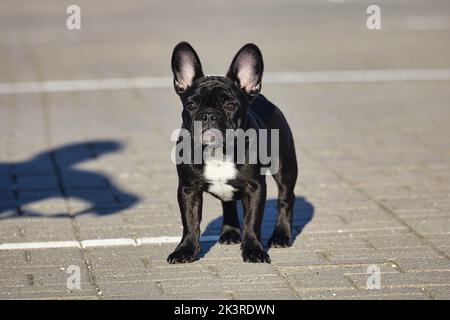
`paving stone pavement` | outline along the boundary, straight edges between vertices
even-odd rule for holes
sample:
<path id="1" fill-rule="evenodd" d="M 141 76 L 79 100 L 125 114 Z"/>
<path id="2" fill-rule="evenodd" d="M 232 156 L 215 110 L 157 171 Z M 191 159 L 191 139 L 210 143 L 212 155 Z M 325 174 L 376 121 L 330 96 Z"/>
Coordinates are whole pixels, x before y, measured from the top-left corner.
<path id="1" fill-rule="evenodd" d="M 300 166 L 300 177 L 296 187 L 295 241 L 289 249 L 270 249 L 272 264 L 248 264 L 241 261 L 238 245 L 220 245 L 212 241 L 202 243 L 201 259 L 189 265 L 168 265 L 165 259 L 176 243 L 108 246 L 0 250 L 0 299 L 444 299 L 450 299 L 450 81 L 405 81 L 398 82 L 263 84 L 263 93 L 280 107 L 287 116 L 294 133 Z M 262 48 L 268 72 L 322 70 L 450 68 L 450 7 L 445 1 L 382 1 L 383 30 L 372 32 L 365 28 L 367 1 L 250 1 L 240 5 L 194 1 L 192 6 L 180 8 L 162 1 L 93 2 L 84 0 L 76 2 L 82 9 L 82 30 L 70 31 L 65 28 L 66 8 L 71 1 L 5 1 L 0 3 L 0 81 L 4 83 L 170 75 L 170 51 L 179 40 L 189 40 L 196 47 L 207 73 L 224 73 L 234 53 L 245 42 L 255 42 Z M 172 88 L 0 94 L 0 244 L 109 239 L 181 236 L 181 225 L 176 199 L 177 176 L 169 155 L 173 146 L 170 135 L 180 124 L 180 105 Z M 220 202 L 206 195 L 202 228 L 204 236 L 217 235 L 220 228 Z M 265 242 L 274 227 L 276 192 L 275 184 L 270 180 L 263 236 Z M 67 289 L 68 269 L 70 265 L 80 266 L 81 289 Z M 367 289 L 368 268 L 374 265 L 380 269 L 381 289 Z M 427 23 L 426 16 L 442 23 Z M 412 23 L 422 16 L 422 24 Z"/>

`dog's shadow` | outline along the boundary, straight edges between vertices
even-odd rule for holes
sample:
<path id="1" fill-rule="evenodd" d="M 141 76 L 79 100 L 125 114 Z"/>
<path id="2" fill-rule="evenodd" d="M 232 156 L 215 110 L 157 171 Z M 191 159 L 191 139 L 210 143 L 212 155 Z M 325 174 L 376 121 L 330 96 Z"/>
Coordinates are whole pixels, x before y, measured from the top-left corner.
<path id="1" fill-rule="evenodd" d="M 314 213 L 314 206 L 303 197 L 296 197 L 294 209 L 294 214 L 292 232 L 292 244 L 296 238 L 302 231 L 305 226 L 312 220 Z M 198 256 L 198 259 L 202 259 L 219 240 L 212 240 L 214 241 L 207 240 L 212 238 L 216 239 L 220 234 L 223 219 L 222 215 L 210 222 L 202 233 L 201 250 Z M 261 236 L 263 244 L 266 246 L 268 240 L 272 234 L 275 227 L 278 212 L 277 205 L 277 199 L 267 199 L 264 216 L 262 225 Z M 238 205 L 240 223 L 242 227 L 243 215 L 242 206 Z"/>
<path id="2" fill-rule="evenodd" d="M 103 173 L 79 168 L 76 166 L 85 161 L 92 161 L 103 155 L 119 151 L 123 147 L 120 142 L 112 140 L 95 140 L 70 144 L 44 151 L 23 162 L 0 162 L 0 219 L 5 219 L 25 217 L 37 217 L 68 218 L 84 214 L 92 214 L 100 216 L 110 215 L 131 207 L 139 202 L 139 197 L 117 187 L 109 177 Z M 47 214 L 32 209 L 35 203 L 53 198 L 82 200 L 90 205 L 88 208 L 69 213 L 67 210 Z"/>

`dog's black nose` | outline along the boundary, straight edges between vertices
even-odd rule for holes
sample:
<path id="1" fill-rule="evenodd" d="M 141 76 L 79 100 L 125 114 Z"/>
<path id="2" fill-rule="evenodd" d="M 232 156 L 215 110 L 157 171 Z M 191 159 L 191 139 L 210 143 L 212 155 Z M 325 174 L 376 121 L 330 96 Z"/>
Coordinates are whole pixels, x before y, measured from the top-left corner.
<path id="1" fill-rule="evenodd" d="M 204 123 L 212 123 L 217 119 L 215 115 L 211 113 L 208 113 L 203 115 L 202 119 Z"/>

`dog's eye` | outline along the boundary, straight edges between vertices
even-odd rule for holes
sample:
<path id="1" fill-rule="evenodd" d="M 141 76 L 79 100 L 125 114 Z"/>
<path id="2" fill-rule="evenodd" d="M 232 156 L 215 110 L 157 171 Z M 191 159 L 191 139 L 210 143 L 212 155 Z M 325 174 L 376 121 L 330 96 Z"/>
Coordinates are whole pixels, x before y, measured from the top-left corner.
<path id="1" fill-rule="evenodd" d="M 187 104 L 186 107 L 189 111 L 190 109 L 191 111 L 196 109 L 198 107 L 193 103 L 191 102 Z"/>
<path id="2" fill-rule="evenodd" d="M 232 103 L 228 103 L 230 104 L 225 105 L 225 109 L 231 111 L 233 111 L 237 109 L 237 105 Z"/>

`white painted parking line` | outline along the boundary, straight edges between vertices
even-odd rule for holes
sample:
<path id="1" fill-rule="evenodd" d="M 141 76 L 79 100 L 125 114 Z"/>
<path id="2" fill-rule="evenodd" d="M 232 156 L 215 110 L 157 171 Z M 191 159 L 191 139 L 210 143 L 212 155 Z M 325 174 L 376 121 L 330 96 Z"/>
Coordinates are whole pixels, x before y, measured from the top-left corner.
<path id="1" fill-rule="evenodd" d="M 394 69 L 372 70 L 348 70 L 293 72 L 267 72 L 264 77 L 264 83 L 271 84 L 296 84 L 319 83 L 360 82 L 379 82 L 402 81 L 435 81 L 450 80 L 450 68 L 444 68 L 442 69 Z M 32 82 L 0 83 L 0 94 L 50 93 L 55 92 L 91 91 L 129 89 L 145 89 L 168 88 L 172 88 L 172 77 L 138 77 L 136 78 L 119 78 L 76 80 L 60 80 L 54 81 Z"/>
<path id="2" fill-rule="evenodd" d="M 378 82 L 401 81 L 427 81 L 450 80 L 450 69 L 393 69 L 389 70 L 352 70 L 330 71 L 293 72 L 281 72 L 268 74 L 264 79 L 266 83 L 276 83 L 280 84 L 297 83 L 324 83 L 347 82 Z"/>
<path id="3" fill-rule="evenodd" d="M 144 244 L 156 244 L 179 243 L 182 237 L 143 237 L 134 239 L 130 238 L 97 239 L 77 241 L 60 241 L 38 242 L 0 243 L 0 251 L 5 250 L 16 250 L 39 249 L 73 248 L 109 247 L 122 246 L 138 246 Z M 205 242 L 218 241 L 220 236 L 210 235 L 208 236 L 202 236 L 200 239 L 201 242 Z"/>
<path id="4" fill-rule="evenodd" d="M 134 239 L 128 238 L 118 238 L 114 239 L 101 239 L 85 240 L 81 241 L 81 247 L 83 248 L 100 247 L 123 246 L 135 246 L 137 245 Z"/>
<path id="5" fill-rule="evenodd" d="M 76 241 L 54 241 L 50 242 L 34 242 L 12 243 L 4 243 L 0 244 L 0 250 L 14 250 L 39 249 L 62 248 L 81 248 L 80 243 Z"/>
<path id="6" fill-rule="evenodd" d="M 157 88 L 166 88 L 170 86 L 172 79 L 168 77 L 142 77 L 138 78 L 119 78 L 99 79 L 77 80 L 63 80 L 55 81 L 33 82 L 4 83 L 0 83 L 0 94 L 23 93 L 65 92 L 78 91 L 116 90 L 121 89 Z"/>
<path id="7" fill-rule="evenodd" d="M 66 248 L 82 248 L 105 247 L 127 246 L 156 245 L 172 243 L 178 244 L 182 238 L 178 236 L 166 236 L 164 237 L 153 237 L 131 238 L 92 239 L 79 241 L 60 241 L 36 242 L 0 243 L 0 251 L 9 250 L 47 249 Z M 372 228 L 340 230 L 309 231 L 308 234 L 340 233 L 357 232 L 397 230 L 401 230 L 406 227 L 401 226 L 399 227 Z M 219 240 L 219 235 L 207 235 L 200 237 L 200 242 L 215 242 Z"/>
<path id="8" fill-rule="evenodd" d="M 399 29 L 415 31 L 430 31 L 445 30 L 450 29 L 450 16 L 407 16 L 400 19 L 398 23 L 392 26 L 392 29 Z"/>

